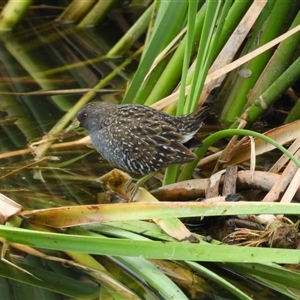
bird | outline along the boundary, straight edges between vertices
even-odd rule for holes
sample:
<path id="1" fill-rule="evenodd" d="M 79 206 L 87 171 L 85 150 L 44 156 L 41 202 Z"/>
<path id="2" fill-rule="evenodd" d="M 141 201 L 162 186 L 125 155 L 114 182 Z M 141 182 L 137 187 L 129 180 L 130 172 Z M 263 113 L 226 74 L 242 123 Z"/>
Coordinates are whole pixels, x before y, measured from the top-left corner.
<path id="1" fill-rule="evenodd" d="M 172 165 L 188 163 L 197 159 L 196 155 L 192 152 L 191 148 L 202 145 L 201 141 L 195 138 L 194 136 L 202 126 L 206 109 L 201 109 L 189 114 L 178 116 L 174 116 L 147 106 L 138 104 L 117 104 L 100 101 L 95 101 L 87 104 L 80 109 L 73 123 L 88 130 L 92 143 L 101 156 L 118 168 L 129 173 L 145 175 L 158 171 Z"/>

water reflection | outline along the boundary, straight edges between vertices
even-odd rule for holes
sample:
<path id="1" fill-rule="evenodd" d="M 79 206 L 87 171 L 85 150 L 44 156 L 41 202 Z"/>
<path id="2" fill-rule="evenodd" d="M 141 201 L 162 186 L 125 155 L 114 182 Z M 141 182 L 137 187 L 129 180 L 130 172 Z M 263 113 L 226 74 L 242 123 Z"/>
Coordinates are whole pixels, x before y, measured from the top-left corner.
<path id="1" fill-rule="evenodd" d="M 40 142 L 42 137 L 45 141 L 54 137 L 46 135 L 63 115 L 70 111 L 83 93 L 78 92 L 67 94 L 65 90 L 91 88 L 114 69 L 117 64 L 113 61 L 104 60 L 103 56 L 115 42 L 112 35 L 107 40 L 107 31 L 104 35 L 99 28 L 80 31 L 70 27 L 64 28 L 52 23 L 43 26 L 5 33 L 0 33 L 0 70 L 1 74 L 0 89 L 1 96 L 0 105 L 0 134 L 1 138 L 0 149 L 0 191 L 13 199 L 28 209 L 65 205 L 70 205 L 70 200 L 79 203 L 95 202 L 94 196 L 89 189 L 99 189 L 99 184 L 94 183 L 93 178 L 104 173 L 111 167 L 107 164 L 101 165 L 101 157 L 96 153 L 90 155 L 91 149 L 84 146 L 58 149 L 50 149 L 36 162 L 33 155 L 34 149 L 28 146 L 39 147 L 31 143 L 36 141 Z M 87 133 L 81 131 L 67 136 L 62 130 L 55 141 L 60 144 L 83 136 Z M 115 89 L 123 88 L 125 83 L 124 74 L 120 74 L 109 82 L 106 88 Z M 97 97 L 110 101 L 121 101 L 121 94 L 99 93 Z M 27 93 L 41 91 L 57 91 L 64 90 L 62 94 L 45 94 L 41 93 L 34 95 Z M 73 162 L 73 158 L 89 154 Z"/>

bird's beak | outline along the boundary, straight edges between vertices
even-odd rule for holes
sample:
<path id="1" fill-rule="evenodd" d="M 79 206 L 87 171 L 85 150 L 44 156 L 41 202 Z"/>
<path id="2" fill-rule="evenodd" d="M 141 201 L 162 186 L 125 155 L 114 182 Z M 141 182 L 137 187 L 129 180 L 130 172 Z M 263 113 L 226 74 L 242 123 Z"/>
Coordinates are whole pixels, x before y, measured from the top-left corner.
<path id="1" fill-rule="evenodd" d="M 80 123 L 78 119 L 76 117 L 73 121 L 65 131 L 66 132 L 68 132 L 74 130 L 80 126 Z"/>

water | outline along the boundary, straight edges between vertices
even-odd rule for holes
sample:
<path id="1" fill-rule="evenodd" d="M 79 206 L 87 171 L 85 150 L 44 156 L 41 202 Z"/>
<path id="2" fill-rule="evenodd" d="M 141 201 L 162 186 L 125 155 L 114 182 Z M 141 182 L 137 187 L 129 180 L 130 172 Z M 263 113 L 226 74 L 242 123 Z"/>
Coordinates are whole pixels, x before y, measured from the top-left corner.
<path id="1" fill-rule="evenodd" d="M 55 150 L 49 150 L 43 155 L 49 157 L 36 165 L 34 158 L 34 149 L 38 146 L 42 139 L 53 138 L 46 135 L 57 123 L 77 102 L 84 92 L 69 92 L 75 89 L 91 88 L 114 69 L 117 62 L 113 60 L 101 61 L 109 46 L 114 40 L 103 40 L 103 35 L 99 29 L 90 29 L 85 32 L 76 30 L 70 27 L 64 28 L 52 23 L 32 28 L 0 34 L 0 67 L 1 73 L 0 91 L 1 95 L 0 106 L 0 134 L 1 138 L 0 151 L 0 192 L 13 199 L 28 209 L 41 207 L 67 205 L 69 200 L 84 203 L 93 201 L 85 189 L 96 184 L 92 182 L 91 178 L 103 174 L 111 168 L 107 163 L 101 164 L 101 157 L 96 153 L 84 157 L 73 163 L 67 164 L 69 160 L 91 152 L 88 147 L 67 147 Z M 67 134 L 61 130 L 53 144 L 60 144 L 83 137 L 86 133 L 82 131 L 77 137 L 75 132 Z M 121 76 L 114 77 L 105 88 L 113 90 L 123 88 L 126 81 Z M 113 95 L 107 92 L 96 95 L 99 100 L 114 101 L 121 101 L 120 92 Z M 43 91 L 52 91 L 54 95 L 48 94 L 43 94 Z M 39 167 L 40 179 L 35 179 L 36 175 Z M 29 92 L 42 92 L 36 95 L 30 95 Z M 81 187 L 81 179 L 85 184 L 85 188 Z M 93 58 L 93 65 L 89 62 Z M 100 62 L 96 63 L 97 57 Z"/>

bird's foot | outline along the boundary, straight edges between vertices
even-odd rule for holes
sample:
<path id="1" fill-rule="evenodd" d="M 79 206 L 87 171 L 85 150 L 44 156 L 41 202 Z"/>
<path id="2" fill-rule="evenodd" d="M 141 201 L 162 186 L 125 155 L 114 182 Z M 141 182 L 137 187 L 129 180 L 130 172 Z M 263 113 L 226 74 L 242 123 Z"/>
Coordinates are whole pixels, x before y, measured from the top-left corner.
<path id="1" fill-rule="evenodd" d="M 134 198 L 140 187 L 144 185 L 147 181 L 158 173 L 159 172 L 153 172 L 149 174 L 137 180 L 137 179 L 132 178 L 127 181 L 125 185 L 125 193 L 127 194 L 131 185 L 135 182 L 134 187 L 132 188 L 130 197 L 129 202 L 132 202 Z"/>
<path id="2" fill-rule="evenodd" d="M 130 188 L 132 184 L 136 184 L 138 181 L 138 179 L 132 178 L 131 178 L 125 183 L 124 188 L 125 186 L 125 194 L 127 194 L 130 190 Z M 131 189 L 134 190 L 134 187 Z"/>

